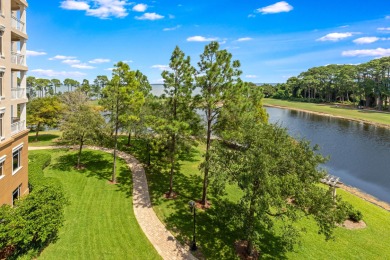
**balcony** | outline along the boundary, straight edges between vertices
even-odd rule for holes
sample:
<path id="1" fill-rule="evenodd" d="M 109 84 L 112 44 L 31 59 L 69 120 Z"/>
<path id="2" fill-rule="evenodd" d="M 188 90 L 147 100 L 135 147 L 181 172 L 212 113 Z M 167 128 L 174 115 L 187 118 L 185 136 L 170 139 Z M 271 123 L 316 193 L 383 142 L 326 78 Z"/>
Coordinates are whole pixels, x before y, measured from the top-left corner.
<path id="1" fill-rule="evenodd" d="M 11 125 L 11 135 L 14 135 L 19 133 L 25 130 L 26 129 L 25 120 L 18 121 L 21 119 L 17 118 L 14 118 L 12 119 L 13 123 Z"/>
<path id="2" fill-rule="evenodd" d="M 13 100 L 18 99 L 26 99 L 26 89 L 24 88 L 11 88 L 11 90 L 12 96 L 11 96 Z"/>
<path id="3" fill-rule="evenodd" d="M 25 66 L 25 55 L 23 55 L 19 53 L 15 52 L 11 52 L 11 62 L 15 64 Z"/>
<path id="4" fill-rule="evenodd" d="M 23 33 L 25 33 L 25 23 L 23 22 L 13 15 L 11 16 L 12 18 L 12 28 L 13 28 Z"/>

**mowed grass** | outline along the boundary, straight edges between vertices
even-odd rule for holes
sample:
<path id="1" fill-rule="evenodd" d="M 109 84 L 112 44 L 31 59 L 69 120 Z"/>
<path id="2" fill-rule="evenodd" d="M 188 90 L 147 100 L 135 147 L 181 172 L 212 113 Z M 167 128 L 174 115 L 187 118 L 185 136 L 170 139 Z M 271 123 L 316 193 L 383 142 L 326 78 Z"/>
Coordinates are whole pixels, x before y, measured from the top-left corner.
<path id="1" fill-rule="evenodd" d="M 385 259 L 390 256 L 390 248 L 388 244 L 390 240 L 390 212 L 382 209 L 357 197 L 339 189 L 337 193 L 363 213 L 364 219 L 368 226 L 364 229 L 358 230 L 348 230 L 339 226 L 335 231 L 335 240 L 325 241 L 324 236 L 318 234 L 318 228 L 312 217 L 306 218 L 296 223 L 297 227 L 306 229 L 301 238 L 301 246 L 296 246 L 293 252 L 283 252 L 278 245 L 278 238 L 267 233 L 267 246 L 260 254 L 267 259 Z M 148 170 L 148 179 L 154 210 L 158 216 L 175 235 L 181 241 L 188 244 L 192 237 L 192 217 L 188 204 L 189 200 L 197 200 L 201 198 L 203 174 L 198 170 L 198 166 L 202 159 L 203 146 L 201 145 L 190 152 L 180 163 L 180 172 L 175 175 L 174 182 L 174 189 L 179 196 L 174 200 L 168 200 L 163 197 L 164 193 L 168 191 L 169 181 L 167 171 L 154 161 L 152 166 Z M 227 188 L 228 195 L 218 200 L 210 196 L 212 207 L 206 211 L 197 210 L 197 242 L 203 255 L 208 259 L 237 259 L 233 246 L 234 242 L 240 239 L 237 229 L 232 221 L 232 213 L 235 209 L 235 204 L 240 198 L 242 193 L 236 186 L 232 185 Z M 142 141 L 135 141 L 129 150 L 138 150 L 139 156 L 146 158 L 141 153 L 143 145 Z"/>
<path id="2" fill-rule="evenodd" d="M 345 107 L 339 106 L 337 107 L 333 104 L 317 104 L 311 103 L 297 102 L 282 100 L 266 98 L 262 100 L 264 105 L 269 105 L 280 106 L 293 109 L 299 109 L 304 110 L 321 113 L 325 113 L 330 115 L 343 117 L 347 119 L 359 120 L 386 125 L 390 126 L 390 113 L 379 112 L 374 110 L 360 109 L 356 109 Z"/>
<path id="3" fill-rule="evenodd" d="M 161 259 L 140 228 L 135 218 L 132 205 L 132 185 L 131 172 L 122 160 L 118 161 L 118 185 L 113 185 L 108 182 L 111 176 L 112 164 L 112 155 L 101 152 L 87 150 L 83 152 L 82 162 L 85 166 L 85 170 L 74 170 L 76 159 L 75 152 L 62 150 L 47 150 L 45 151 L 30 151 L 30 154 L 39 153 L 50 153 L 52 157 L 52 164 L 45 169 L 45 176 L 60 179 L 70 203 L 65 208 L 65 223 L 60 231 L 58 241 L 48 246 L 40 255 L 39 259 Z"/>
<path id="4" fill-rule="evenodd" d="M 50 130 L 48 131 L 40 131 L 38 134 L 38 141 L 36 141 L 36 132 L 30 131 L 29 134 L 28 138 L 29 142 L 29 146 L 49 146 L 58 145 L 59 138 L 62 136 L 62 132 L 57 130 Z"/>

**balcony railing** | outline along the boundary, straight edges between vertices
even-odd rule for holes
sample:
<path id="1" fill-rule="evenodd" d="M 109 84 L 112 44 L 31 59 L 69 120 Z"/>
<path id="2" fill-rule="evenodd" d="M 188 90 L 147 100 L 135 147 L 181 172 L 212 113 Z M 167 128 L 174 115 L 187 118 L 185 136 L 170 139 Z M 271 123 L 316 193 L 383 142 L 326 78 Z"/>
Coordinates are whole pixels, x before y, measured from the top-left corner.
<path id="1" fill-rule="evenodd" d="M 19 121 L 11 124 L 11 134 L 14 135 L 26 129 L 25 122 L 25 120 L 21 120 L 23 121 Z"/>
<path id="2" fill-rule="evenodd" d="M 24 88 L 11 88 L 12 95 L 12 99 L 22 99 L 26 98 L 26 89 Z"/>
<path id="3" fill-rule="evenodd" d="M 16 29 L 24 33 L 25 33 L 25 23 L 20 20 L 14 16 L 12 14 L 12 28 Z"/>
<path id="4" fill-rule="evenodd" d="M 11 62 L 18 65 L 22 65 L 25 66 L 25 56 L 19 53 L 15 52 L 11 52 Z"/>

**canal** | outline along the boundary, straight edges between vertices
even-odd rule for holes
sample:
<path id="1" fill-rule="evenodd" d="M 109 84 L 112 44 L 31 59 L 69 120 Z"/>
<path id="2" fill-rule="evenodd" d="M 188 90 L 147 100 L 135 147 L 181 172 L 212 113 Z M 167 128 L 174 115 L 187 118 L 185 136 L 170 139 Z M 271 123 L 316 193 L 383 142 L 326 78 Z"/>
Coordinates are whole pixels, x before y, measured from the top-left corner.
<path id="1" fill-rule="evenodd" d="M 358 122 L 292 110 L 268 107 L 267 111 L 270 116 L 270 122 L 279 124 L 287 128 L 290 134 L 296 138 L 304 138 L 320 146 L 320 153 L 325 156 L 329 156 L 331 158 L 324 166 L 330 174 L 338 176 L 342 182 L 348 185 L 356 187 L 363 191 L 376 197 L 379 199 L 390 203 L 390 130 L 388 129 Z"/>

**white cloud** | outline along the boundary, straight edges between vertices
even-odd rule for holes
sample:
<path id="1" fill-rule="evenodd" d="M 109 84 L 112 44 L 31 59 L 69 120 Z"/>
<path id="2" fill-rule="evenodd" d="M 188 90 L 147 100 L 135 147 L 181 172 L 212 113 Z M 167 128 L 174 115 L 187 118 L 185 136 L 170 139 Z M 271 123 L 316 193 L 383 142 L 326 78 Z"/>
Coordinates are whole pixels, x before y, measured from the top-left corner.
<path id="1" fill-rule="evenodd" d="M 39 56 L 47 55 L 47 54 L 46 52 L 42 52 L 27 50 L 26 52 L 26 56 L 28 57 L 32 57 Z"/>
<path id="2" fill-rule="evenodd" d="M 319 41 L 331 41 L 335 42 L 340 40 L 346 38 L 353 36 L 353 34 L 352 32 L 348 32 L 342 33 L 334 32 L 336 33 L 330 33 L 316 40 Z"/>
<path id="3" fill-rule="evenodd" d="M 219 39 L 217 38 L 208 38 L 201 36 L 191 36 L 193 37 L 189 37 L 188 36 L 187 41 L 192 42 L 204 42 L 215 41 Z"/>
<path id="4" fill-rule="evenodd" d="M 90 9 L 90 5 L 86 2 L 80 1 L 67 0 L 62 2 L 61 3 L 60 7 L 64 9 L 71 10 L 88 10 Z"/>
<path id="5" fill-rule="evenodd" d="M 381 28 L 377 28 L 377 30 L 382 32 L 389 33 L 390 33 L 390 27 L 379 27 Z"/>
<path id="6" fill-rule="evenodd" d="M 165 17 L 156 13 L 145 13 L 141 16 L 136 16 L 135 19 L 140 20 L 157 20 L 162 19 Z"/>
<path id="7" fill-rule="evenodd" d="M 96 59 L 90 60 L 89 63 L 94 64 L 99 64 L 111 62 L 111 61 L 110 59 L 106 59 L 98 58 Z"/>
<path id="8" fill-rule="evenodd" d="M 94 69 L 95 67 L 89 65 L 84 63 L 79 63 L 81 64 L 72 64 L 71 67 L 81 69 Z"/>
<path id="9" fill-rule="evenodd" d="M 174 15 L 170 14 L 168 15 L 169 19 L 174 19 L 176 17 Z"/>
<path id="10" fill-rule="evenodd" d="M 257 16 L 254 14 L 250 14 L 249 13 L 248 18 L 253 18 Z"/>
<path id="11" fill-rule="evenodd" d="M 105 69 L 107 71 L 111 71 L 115 69 L 113 68 L 109 68 Z"/>
<path id="12" fill-rule="evenodd" d="M 164 28 L 163 31 L 171 31 L 179 29 L 181 26 L 182 25 L 177 25 L 177 26 L 169 28 Z"/>
<path id="13" fill-rule="evenodd" d="M 132 10 L 138 12 L 145 12 L 148 7 L 146 4 L 141 4 L 143 3 L 139 4 L 138 4 L 133 7 Z"/>
<path id="14" fill-rule="evenodd" d="M 245 75 L 246 78 L 251 78 L 252 79 L 257 78 L 257 75 Z"/>
<path id="15" fill-rule="evenodd" d="M 77 57 L 71 56 L 57 55 L 51 58 L 48 59 L 50 60 L 65 60 L 70 59 L 74 59 Z"/>
<path id="16" fill-rule="evenodd" d="M 357 56 L 361 57 L 363 56 L 382 57 L 386 56 L 390 56 L 390 49 L 378 48 L 376 49 L 372 49 L 354 50 L 344 51 L 342 52 L 342 56 L 353 56 L 351 57 Z"/>
<path id="17" fill-rule="evenodd" d="M 127 63 L 133 63 L 133 60 L 125 60 L 122 62 Z"/>
<path id="18" fill-rule="evenodd" d="M 249 37 L 248 37 L 245 37 L 237 39 L 238 42 L 250 41 L 254 39 Z"/>
<path id="19" fill-rule="evenodd" d="M 293 7 L 286 2 L 284 1 L 280 1 L 282 2 L 278 2 L 272 5 L 271 5 L 257 9 L 258 12 L 264 14 L 272 14 L 284 12 L 288 12 L 294 9 L 293 8 Z"/>
<path id="20" fill-rule="evenodd" d="M 70 65 L 77 64 L 78 64 L 82 61 L 75 59 L 65 59 L 67 60 L 63 60 L 62 63 Z"/>
<path id="21" fill-rule="evenodd" d="M 71 10 L 86 11 L 86 15 L 91 16 L 97 17 L 101 19 L 106 19 L 112 17 L 122 18 L 128 15 L 127 9 L 124 7 L 129 4 L 127 0 L 88 0 L 82 1 L 66 0 L 62 1 L 60 7 L 64 9 Z"/>
<path id="22" fill-rule="evenodd" d="M 30 70 L 31 72 L 36 74 L 36 75 L 48 77 L 57 77 L 61 76 L 66 77 L 81 77 L 86 75 L 87 74 L 75 71 L 59 71 L 40 69 L 33 69 L 35 70 Z"/>
<path id="23" fill-rule="evenodd" d="M 163 71 L 164 70 L 170 70 L 170 67 L 167 65 L 154 65 L 150 67 L 153 68 L 158 69 Z"/>
<path id="24" fill-rule="evenodd" d="M 390 19 L 390 15 L 389 15 L 384 18 L 386 19 Z"/>
<path id="25" fill-rule="evenodd" d="M 358 38 L 352 41 L 355 43 L 360 44 L 366 44 L 373 43 L 381 39 L 377 37 L 360 37 L 362 38 Z"/>

